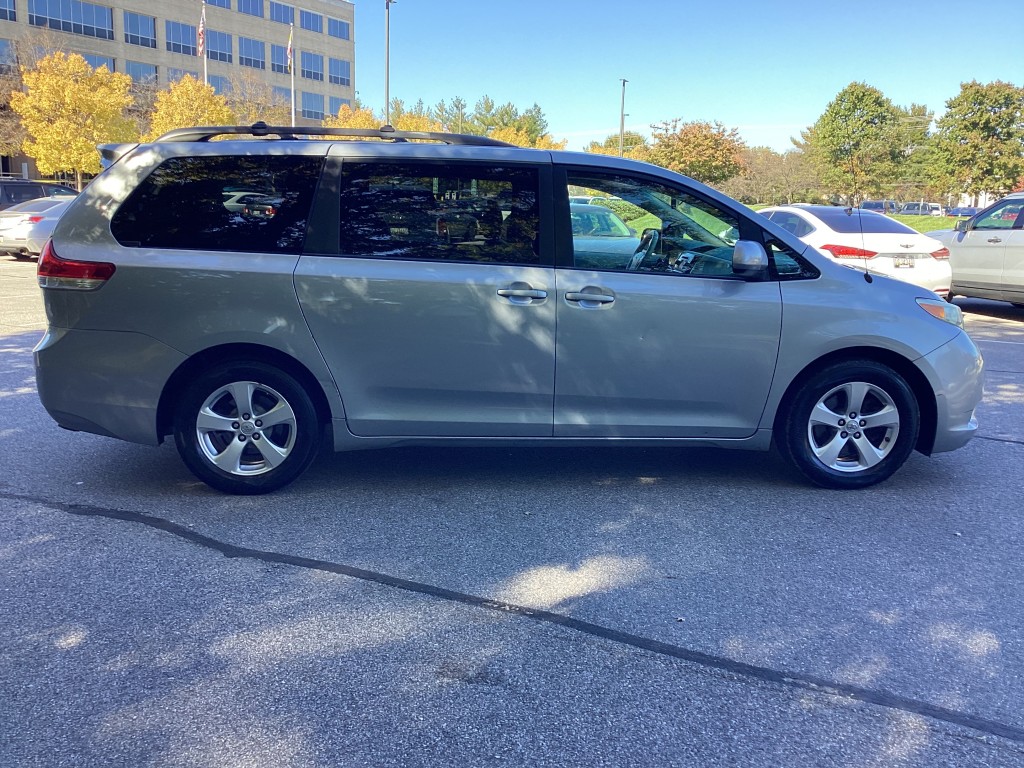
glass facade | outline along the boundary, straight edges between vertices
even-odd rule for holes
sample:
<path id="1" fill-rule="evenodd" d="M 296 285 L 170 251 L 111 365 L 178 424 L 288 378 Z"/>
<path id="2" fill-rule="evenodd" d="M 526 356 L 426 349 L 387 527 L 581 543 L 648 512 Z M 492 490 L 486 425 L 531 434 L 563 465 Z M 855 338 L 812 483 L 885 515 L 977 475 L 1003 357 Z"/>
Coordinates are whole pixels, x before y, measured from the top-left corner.
<path id="1" fill-rule="evenodd" d="M 190 25 L 168 20 L 165 24 L 166 50 L 193 56 L 197 56 L 197 27 Z"/>
<path id="2" fill-rule="evenodd" d="M 287 50 L 287 46 L 271 44 L 271 71 L 278 73 L 288 73 Z"/>
<path id="3" fill-rule="evenodd" d="M 231 8 L 231 4 L 230 0 L 207 0 L 207 4 L 213 6 L 229 9 Z"/>
<path id="4" fill-rule="evenodd" d="M 325 116 L 324 109 L 324 97 L 322 94 L 303 92 L 301 95 L 301 113 L 302 117 L 310 119 L 322 120 Z"/>
<path id="5" fill-rule="evenodd" d="M 115 72 L 115 67 L 114 58 L 100 55 L 88 54 L 83 54 L 83 57 L 90 66 L 95 69 L 99 69 L 101 66 L 105 66 L 111 72 Z"/>
<path id="6" fill-rule="evenodd" d="M 349 61 L 329 58 L 329 83 L 346 86 L 351 86 L 351 65 Z"/>
<path id="7" fill-rule="evenodd" d="M 211 74 L 208 78 L 208 84 L 213 88 L 215 93 L 219 95 L 229 92 L 231 90 L 229 78 Z"/>
<path id="8" fill-rule="evenodd" d="M 176 68 L 169 68 L 167 71 L 167 79 L 169 83 L 174 83 L 180 80 L 187 75 L 197 80 L 200 80 L 199 72 Z"/>
<path id="9" fill-rule="evenodd" d="M 327 29 L 328 35 L 344 40 L 350 40 L 350 25 L 348 22 L 328 17 L 327 22 Z"/>
<path id="10" fill-rule="evenodd" d="M 77 0 L 28 0 L 29 25 L 43 27 L 85 36 L 109 40 L 113 40 L 113 11 L 107 7 Z"/>
<path id="11" fill-rule="evenodd" d="M 301 62 L 300 73 L 303 78 L 319 81 L 323 81 L 324 77 L 324 56 L 304 51 L 301 54 Z"/>
<path id="12" fill-rule="evenodd" d="M 263 0 L 238 0 L 237 8 L 239 12 L 250 15 L 257 16 L 261 18 L 264 16 L 264 7 Z"/>
<path id="13" fill-rule="evenodd" d="M 124 23 L 124 39 L 128 44 L 156 49 L 156 18 L 126 11 L 123 15 Z"/>
<path id="14" fill-rule="evenodd" d="M 0 20 L 16 21 L 17 19 L 15 0 L 0 0 Z"/>
<path id="15" fill-rule="evenodd" d="M 239 36 L 238 41 L 238 53 L 240 65 L 260 69 L 265 69 L 266 63 L 265 42 Z"/>
<path id="16" fill-rule="evenodd" d="M 154 65 L 129 60 L 125 62 L 125 70 L 135 83 L 152 83 L 156 82 L 158 78 L 156 65 Z"/>
<path id="17" fill-rule="evenodd" d="M 342 106 L 347 106 L 351 107 L 351 100 L 344 98 L 333 96 L 329 97 L 330 116 L 337 116 L 338 113 Z"/>
<path id="18" fill-rule="evenodd" d="M 323 15 L 300 9 L 300 28 L 319 33 L 323 33 Z"/>
<path id="19" fill-rule="evenodd" d="M 233 61 L 232 48 L 232 35 L 212 30 L 206 30 L 206 43 L 207 59 L 230 63 Z"/>
<path id="20" fill-rule="evenodd" d="M 273 21 L 285 24 L 293 24 L 295 19 L 295 8 L 291 6 L 270 0 L 269 5 L 269 18 Z"/>

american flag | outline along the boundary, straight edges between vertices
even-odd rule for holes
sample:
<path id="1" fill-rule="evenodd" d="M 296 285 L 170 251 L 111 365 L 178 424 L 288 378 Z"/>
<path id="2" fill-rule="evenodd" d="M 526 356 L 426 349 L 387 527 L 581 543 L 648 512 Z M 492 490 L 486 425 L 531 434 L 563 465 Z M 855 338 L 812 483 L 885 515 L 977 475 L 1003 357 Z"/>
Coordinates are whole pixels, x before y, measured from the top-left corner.
<path id="1" fill-rule="evenodd" d="M 287 71 L 291 73 L 293 62 L 293 36 L 294 24 L 290 25 L 290 29 L 286 53 L 287 63 Z"/>
<path id="2" fill-rule="evenodd" d="M 201 59 L 204 55 L 205 51 L 205 0 L 202 4 L 201 18 L 199 24 L 197 38 L 198 55 Z"/>

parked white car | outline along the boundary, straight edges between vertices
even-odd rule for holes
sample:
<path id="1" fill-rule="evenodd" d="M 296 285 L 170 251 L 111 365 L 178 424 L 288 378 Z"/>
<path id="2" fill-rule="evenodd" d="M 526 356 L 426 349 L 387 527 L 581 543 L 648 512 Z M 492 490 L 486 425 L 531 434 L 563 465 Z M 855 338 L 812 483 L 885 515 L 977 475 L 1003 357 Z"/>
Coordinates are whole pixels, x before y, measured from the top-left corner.
<path id="1" fill-rule="evenodd" d="M 958 221 L 955 229 L 930 233 L 949 250 L 952 278 L 950 296 L 956 295 L 1005 301 L 1024 307 L 1024 192 L 1011 194 L 966 220 Z"/>
<path id="2" fill-rule="evenodd" d="M 795 205 L 764 208 L 760 213 L 827 256 L 845 265 L 894 278 L 920 286 L 945 297 L 949 292 L 952 276 L 947 248 L 939 241 L 923 234 L 889 217 L 872 211 L 821 205 Z"/>
<path id="3" fill-rule="evenodd" d="M 16 258 L 23 259 L 37 258 L 60 217 L 74 198 L 70 196 L 60 196 L 34 199 L 12 206 L 0 212 L 0 252 L 12 255 Z"/>

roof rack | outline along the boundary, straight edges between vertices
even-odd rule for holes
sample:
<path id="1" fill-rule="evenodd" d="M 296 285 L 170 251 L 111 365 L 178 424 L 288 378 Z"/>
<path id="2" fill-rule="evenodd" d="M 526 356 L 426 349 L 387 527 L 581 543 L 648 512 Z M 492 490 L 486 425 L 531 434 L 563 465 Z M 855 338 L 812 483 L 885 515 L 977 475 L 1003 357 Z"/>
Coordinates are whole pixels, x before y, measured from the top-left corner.
<path id="1" fill-rule="evenodd" d="M 456 145 L 510 147 L 514 145 L 483 136 L 438 132 L 399 131 L 388 125 L 372 129 L 283 126 L 271 126 L 261 121 L 249 126 L 204 126 L 171 130 L 157 138 L 156 142 L 206 142 L 217 136 L 241 135 L 261 137 L 276 136 L 281 139 L 294 139 L 307 136 L 331 136 L 380 139 L 396 142 L 406 142 L 411 140 L 430 141 Z"/>

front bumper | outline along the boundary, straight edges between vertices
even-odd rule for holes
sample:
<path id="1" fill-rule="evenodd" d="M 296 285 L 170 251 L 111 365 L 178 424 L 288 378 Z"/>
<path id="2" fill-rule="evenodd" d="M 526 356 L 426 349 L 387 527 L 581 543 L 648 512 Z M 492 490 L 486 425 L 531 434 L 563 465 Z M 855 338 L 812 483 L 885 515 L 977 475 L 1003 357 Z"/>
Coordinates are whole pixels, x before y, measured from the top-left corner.
<path id="1" fill-rule="evenodd" d="M 984 367 L 981 352 L 967 333 L 963 332 L 958 334 L 949 342 L 917 361 L 917 365 L 928 378 L 936 395 L 936 431 L 931 453 L 952 451 L 965 445 L 974 435 L 979 427 L 974 411 L 983 397 Z"/>

